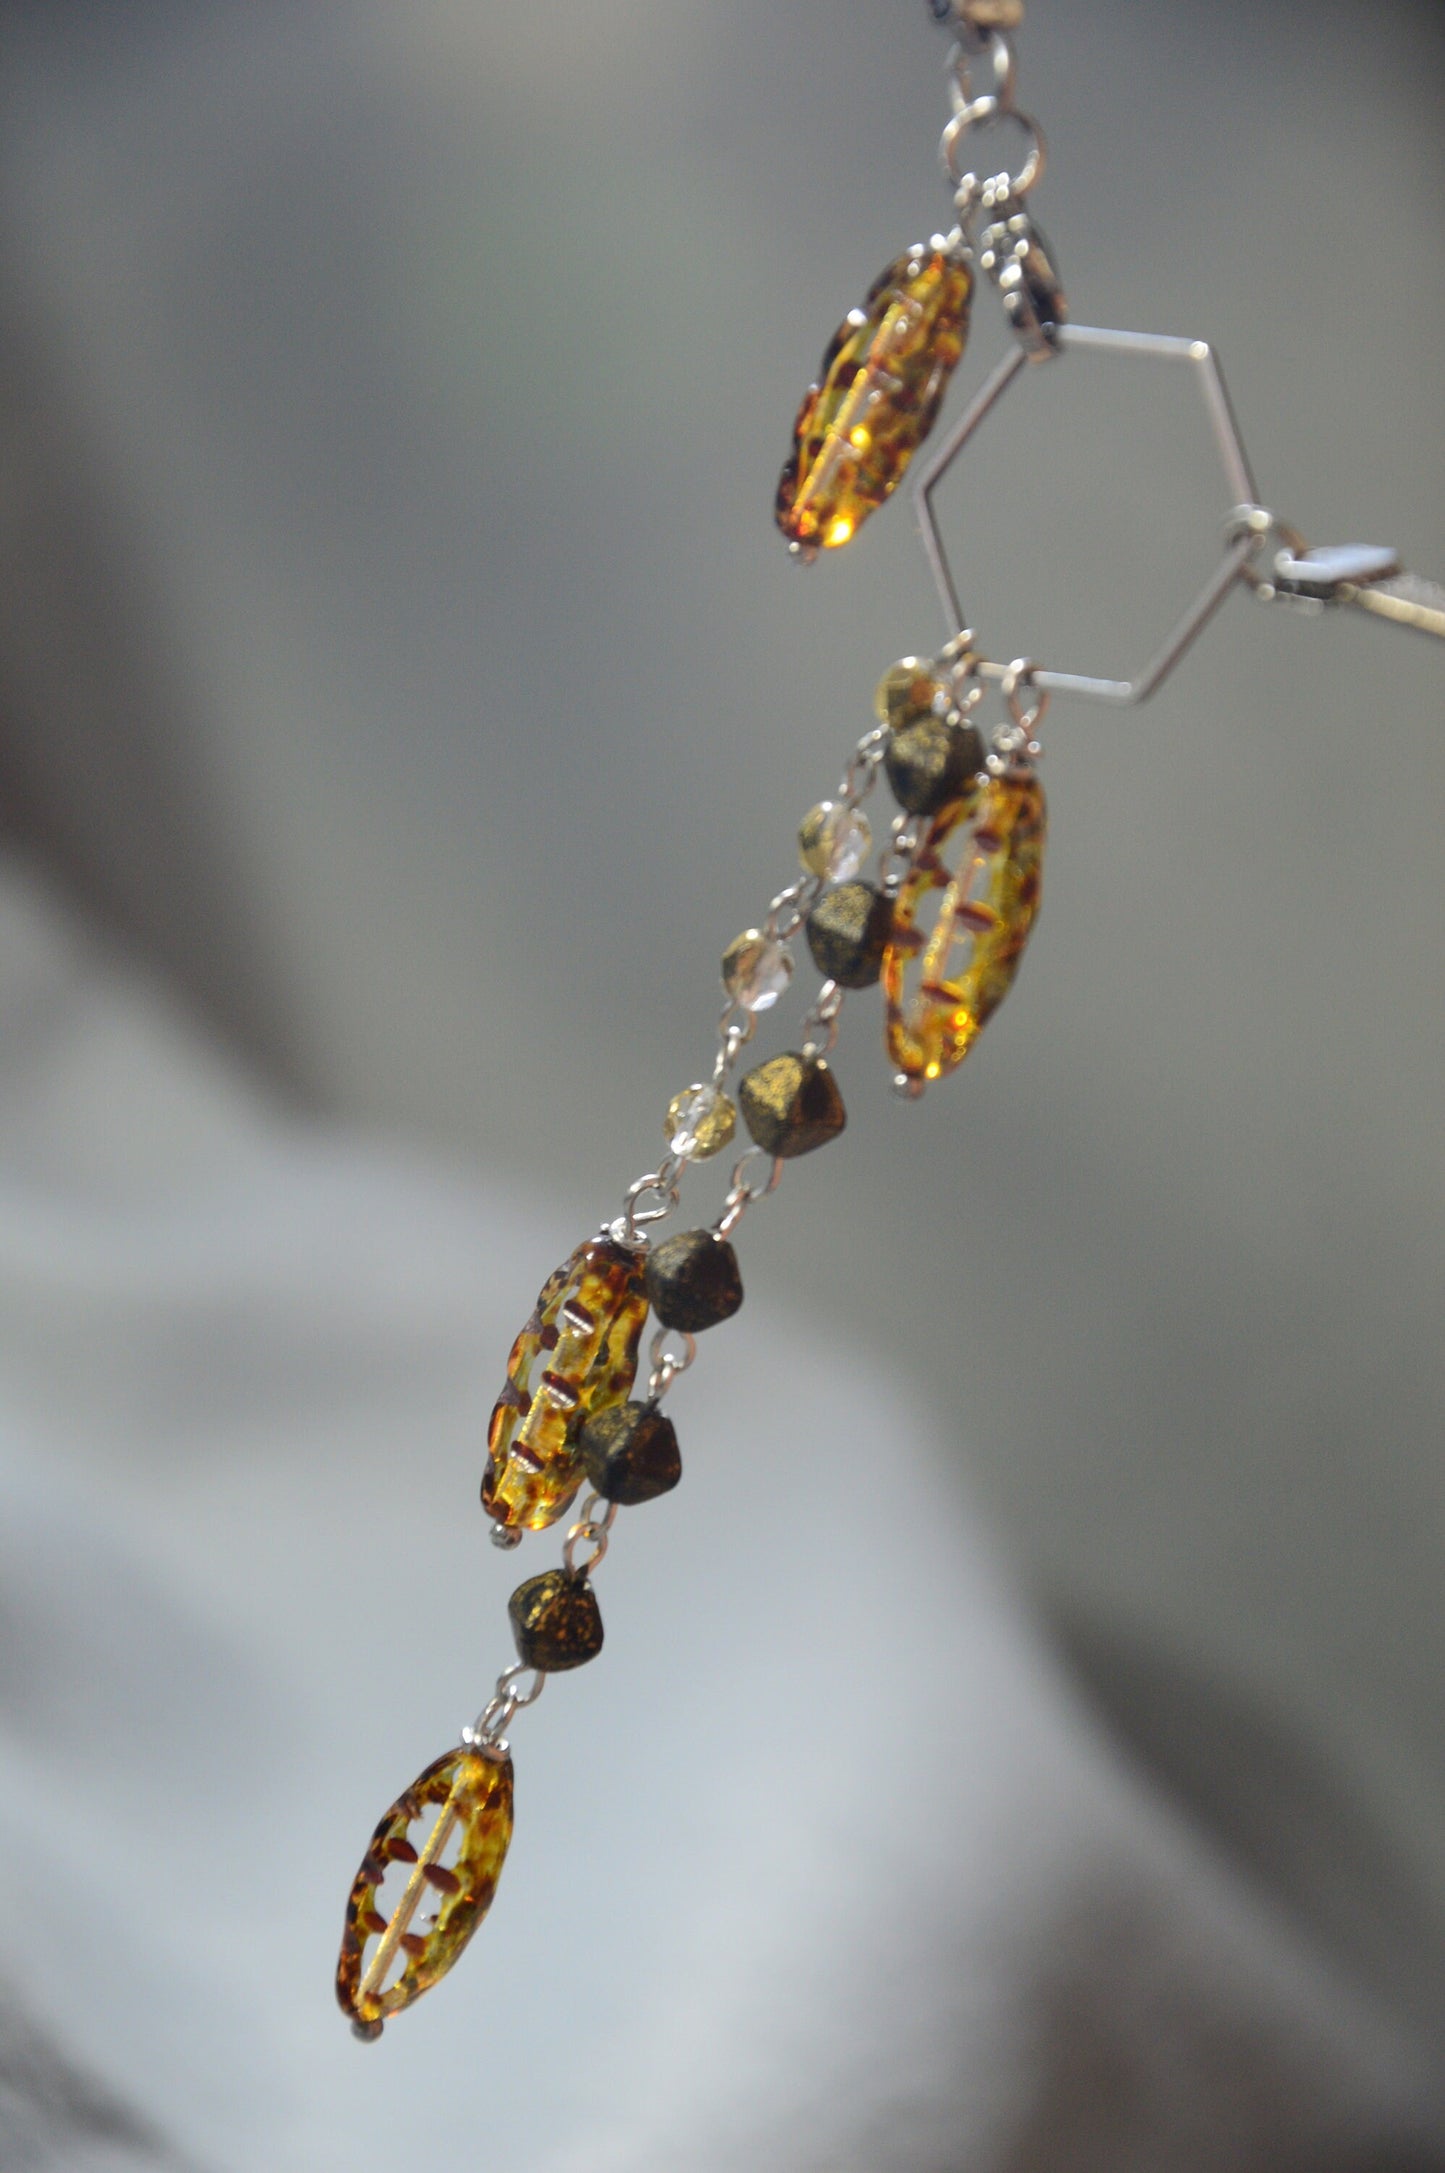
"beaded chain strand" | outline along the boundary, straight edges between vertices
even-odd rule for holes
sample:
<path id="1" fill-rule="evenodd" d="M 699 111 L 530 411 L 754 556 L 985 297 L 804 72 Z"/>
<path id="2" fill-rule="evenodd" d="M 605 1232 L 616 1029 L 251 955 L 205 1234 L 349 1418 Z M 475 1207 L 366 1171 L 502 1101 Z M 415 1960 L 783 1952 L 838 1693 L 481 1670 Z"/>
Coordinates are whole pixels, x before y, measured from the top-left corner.
<path id="1" fill-rule="evenodd" d="M 1022 0 L 928 0 L 956 39 L 948 60 L 952 113 L 940 144 L 958 224 L 892 261 L 834 335 L 799 411 L 774 513 L 792 554 L 806 560 L 843 547 L 896 489 L 933 426 L 966 343 L 977 271 L 995 288 L 1015 342 L 926 466 L 914 489 L 925 546 L 950 633 L 937 659 L 903 658 L 880 681 L 873 724 L 854 745 L 834 793 L 806 813 L 797 833 L 800 872 L 722 955 L 723 1004 L 711 1068 L 668 1103 L 665 1158 L 628 1188 L 621 1211 L 553 1273 L 513 1346 L 489 1427 L 481 1500 L 502 1549 L 559 1523 L 582 1495 L 557 1566 L 522 1582 L 508 1604 L 516 1655 L 457 1748 L 432 1762 L 378 1823 L 349 1893 L 336 1979 L 338 1999 L 357 2036 L 370 2039 L 450 1969 L 490 1906 L 511 1838 L 514 1782 L 507 1729 L 554 1675 L 594 1659 L 605 1634 L 593 1582 L 619 1514 L 676 1488 L 683 1465 L 665 1398 L 696 1357 L 697 1337 L 734 1316 L 744 1299 L 734 1233 L 749 1208 L 776 1190 L 787 1163 L 837 1138 L 847 1117 L 831 1061 L 846 993 L 883 984 L 885 1049 L 899 1093 L 912 1099 L 959 1065 L 1012 984 L 1039 910 L 1047 826 L 1037 730 L 1052 692 L 1130 703 L 1151 694 L 1235 585 L 1312 610 L 1344 603 L 1431 634 L 1445 635 L 1445 591 L 1403 574 L 1393 553 L 1356 545 L 1313 551 L 1257 498 L 1214 354 L 1205 342 L 1075 326 L 1027 198 L 1045 168 L 1041 133 L 1013 102 Z M 932 509 L 932 489 L 1025 363 L 1051 363 L 1076 348 L 1189 364 L 1200 384 L 1232 495 L 1221 567 L 1147 668 L 1131 680 L 1100 680 L 984 656 L 966 622 Z M 658 1239 L 651 1233 L 677 1210 L 689 1165 L 724 1154 L 742 1123 L 749 1137 L 713 1222 Z M 791 989 L 800 932 L 821 982 L 790 1050 L 738 1071 L 759 1022 Z M 1025 139 L 1019 170 L 980 174 L 968 154 L 1000 122 Z M 883 775 L 897 805 L 868 880 L 875 839 L 864 806 Z M 633 1399 L 648 1316 L 653 1320 L 643 1395 Z"/>

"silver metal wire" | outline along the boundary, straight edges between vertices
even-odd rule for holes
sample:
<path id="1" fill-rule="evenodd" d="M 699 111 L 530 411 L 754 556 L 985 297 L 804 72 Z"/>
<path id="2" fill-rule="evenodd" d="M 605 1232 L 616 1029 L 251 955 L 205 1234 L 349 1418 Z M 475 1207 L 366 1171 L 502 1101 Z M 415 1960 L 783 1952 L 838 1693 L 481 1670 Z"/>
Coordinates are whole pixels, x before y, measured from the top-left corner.
<path id="1" fill-rule="evenodd" d="M 1081 352 L 1187 364 L 1199 386 L 1236 511 L 1257 504 L 1253 476 L 1214 349 L 1203 340 L 1067 324 L 1057 330 L 1058 353 Z M 1030 684 L 1041 693 L 1065 692 L 1120 706 L 1142 703 L 1161 685 L 1223 602 L 1259 549 L 1258 537 L 1242 533 L 1229 542 L 1221 564 L 1142 671 L 1128 679 L 1111 679 L 1033 665 Z M 1024 367 L 1026 355 L 1018 348 L 997 366 L 920 472 L 914 493 L 923 544 L 952 633 L 968 623 L 939 526 L 934 495 L 944 476 Z M 980 677 L 1001 680 L 1005 670 L 981 660 L 976 668 Z"/>

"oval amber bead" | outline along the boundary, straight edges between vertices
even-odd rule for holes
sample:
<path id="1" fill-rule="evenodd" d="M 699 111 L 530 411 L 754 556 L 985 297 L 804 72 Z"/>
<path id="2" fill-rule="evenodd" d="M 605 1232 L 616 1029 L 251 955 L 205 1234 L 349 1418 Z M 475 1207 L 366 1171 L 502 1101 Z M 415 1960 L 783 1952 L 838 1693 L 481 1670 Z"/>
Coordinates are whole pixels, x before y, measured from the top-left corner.
<path id="1" fill-rule="evenodd" d="M 349 1895 L 336 1979 L 338 2001 L 359 2037 L 379 2037 L 386 2017 L 408 2006 L 449 1971 L 490 1906 L 511 1837 L 513 1814 L 513 1769 L 509 1758 L 492 1759 L 465 1747 L 432 1762 L 378 1824 Z M 406 1868 L 405 1886 L 388 1918 L 377 1910 L 378 1890 L 393 1864 Z M 419 1847 L 410 1839 L 410 1829 L 431 1806 L 438 1814 Z"/>
<path id="2" fill-rule="evenodd" d="M 506 1383 L 491 1416 L 482 1500 L 489 1515 L 505 1528 L 543 1529 L 561 1517 L 579 1488 L 584 1473 L 575 1444 L 580 1427 L 591 1414 L 627 1399 L 636 1371 L 638 1346 L 648 1307 L 642 1252 L 602 1237 L 582 1245 L 549 1279 L 509 1356 Z"/>
<path id="3" fill-rule="evenodd" d="M 912 457 L 929 432 L 967 337 L 972 280 L 970 268 L 937 238 L 928 249 L 915 248 L 889 265 L 870 291 L 863 308 L 850 312 L 823 357 L 819 382 L 808 391 L 794 426 L 794 451 L 780 478 L 775 509 L 778 526 L 796 549 L 807 554 L 847 543 L 867 516 L 898 486 Z"/>
<path id="4" fill-rule="evenodd" d="M 1002 777 L 989 777 L 978 792 L 939 811 L 896 901 L 892 935 L 883 961 L 888 1050 L 899 1071 L 910 1080 L 931 1081 L 954 1069 L 1011 986 L 1040 903 L 1046 812 L 1041 782 L 1032 766 L 1018 761 Z M 939 894 L 936 919 L 928 931 L 921 925 L 926 904 Z M 943 854 L 960 833 L 952 873 Z"/>

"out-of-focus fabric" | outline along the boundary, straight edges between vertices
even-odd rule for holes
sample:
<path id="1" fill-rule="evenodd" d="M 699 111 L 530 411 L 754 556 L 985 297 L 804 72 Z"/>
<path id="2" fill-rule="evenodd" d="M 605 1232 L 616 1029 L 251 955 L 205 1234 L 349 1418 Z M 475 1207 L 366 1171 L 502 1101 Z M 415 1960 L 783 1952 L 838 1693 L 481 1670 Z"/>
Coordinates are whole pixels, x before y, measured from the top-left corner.
<path id="1" fill-rule="evenodd" d="M 12 869 L 0 891 L 0 1467 L 5 1656 L 0 1771 L 9 1982 L 32 2038 L 0 2150 L 14 2172 L 141 2161 L 263 2173 L 502 2161 L 518 2173 L 730 2173 L 745 2166 L 1185 2173 L 1445 2164 L 1424 2070 L 1399 2032 L 1122 1765 L 1065 1691 L 966 1513 L 932 1478 L 946 1423 L 903 1379 L 824 1345 L 785 1309 L 734 1323 L 730 1364 L 707 1395 L 675 1394 L 687 1469 L 678 1494 L 623 1519 L 599 1583 L 607 1645 L 516 1724 L 517 1832 L 495 1909 L 452 1978 L 369 2048 L 354 2043 L 330 1993 L 343 1899 L 374 1819 L 480 1702 L 506 1654 L 503 1598 L 521 1570 L 486 1547 L 476 1491 L 480 1411 L 517 1304 L 573 1237 L 565 1205 L 283 1116 Z M 77 2083 L 46 2122 L 32 2104 L 61 2047 Z M 871 1513 L 881 1467 L 911 1516 Z"/>

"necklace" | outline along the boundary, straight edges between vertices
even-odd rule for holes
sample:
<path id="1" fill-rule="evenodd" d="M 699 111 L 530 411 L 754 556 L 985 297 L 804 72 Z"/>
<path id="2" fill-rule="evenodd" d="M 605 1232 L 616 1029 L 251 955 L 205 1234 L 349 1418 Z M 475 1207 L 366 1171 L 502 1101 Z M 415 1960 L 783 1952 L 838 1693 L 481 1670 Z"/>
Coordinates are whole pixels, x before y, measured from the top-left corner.
<path id="1" fill-rule="evenodd" d="M 834 793 L 807 812 L 799 829 L 800 872 L 723 954 L 724 1003 L 712 1065 L 668 1103 L 666 1157 L 627 1189 L 620 1213 L 551 1277 L 513 1347 L 491 1425 L 482 1499 L 501 1547 L 560 1522 L 588 1488 L 564 1539 L 561 1565 L 521 1583 L 509 1609 L 518 1653 L 457 1749 L 433 1761 L 379 1823 L 350 1893 L 337 1990 L 358 2034 L 369 2037 L 447 1971 L 489 1907 L 511 1836 L 513 1776 L 508 1730 L 553 1674 L 595 1657 L 604 1635 L 594 1583 L 620 1512 L 676 1486 L 682 1459 L 665 1400 L 697 1356 L 697 1338 L 738 1311 L 743 1285 L 734 1237 L 745 1215 L 777 1189 L 789 1163 L 838 1137 L 847 1115 L 831 1062 L 846 994 L 883 983 L 888 1058 L 901 1094 L 914 1100 L 958 1066 L 1012 984 L 1039 911 L 1046 830 L 1039 729 L 1054 694 L 1127 707 L 1153 694 L 1237 587 L 1305 611 L 1349 608 L 1429 634 L 1445 634 L 1445 594 L 1403 573 L 1393 552 L 1362 546 L 1314 548 L 1260 500 L 1215 354 L 1205 341 L 1075 325 L 1029 200 L 1044 171 L 1043 137 L 1015 101 L 1020 0 L 956 0 L 933 9 L 954 31 L 943 154 L 958 226 L 895 258 L 839 329 L 799 415 L 778 495 L 777 521 L 796 557 L 841 551 L 912 472 L 924 547 L 946 626 L 939 653 L 894 664 L 878 686 L 875 721 L 851 749 Z M 935 511 L 938 486 L 1026 371 L 1087 353 L 1127 368 L 1167 367 L 1194 386 L 1217 453 L 1225 544 L 1214 574 L 1150 653 L 1108 677 L 1033 659 L 991 657 L 967 621 L 960 582 Z M 1015 344 L 927 455 L 981 286 L 997 294 Z M 741 1126 L 750 1134 L 713 1223 L 663 1238 L 652 1234 L 677 1210 L 688 1169 L 728 1149 Z M 744 1067 L 759 1021 L 789 994 L 802 938 L 822 980 L 789 1051 Z M 874 841 L 864 805 L 885 780 L 899 809 L 867 881 Z M 1012 133 L 1023 150 L 996 173 L 988 162 Z M 644 1393 L 633 1398 L 650 1311 Z"/>

